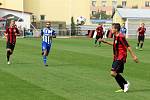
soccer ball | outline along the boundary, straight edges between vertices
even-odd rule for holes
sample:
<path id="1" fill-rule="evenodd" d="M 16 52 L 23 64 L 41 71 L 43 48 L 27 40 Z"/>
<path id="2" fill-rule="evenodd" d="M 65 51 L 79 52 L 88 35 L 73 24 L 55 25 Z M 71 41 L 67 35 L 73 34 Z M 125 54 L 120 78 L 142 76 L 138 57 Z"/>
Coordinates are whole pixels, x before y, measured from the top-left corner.
<path id="1" fill-rule="evenodd" d="M 77 25 L 84 25 L 86 21 L 86 18 L 82 16 L 79 16 L 77 19 Z"/>

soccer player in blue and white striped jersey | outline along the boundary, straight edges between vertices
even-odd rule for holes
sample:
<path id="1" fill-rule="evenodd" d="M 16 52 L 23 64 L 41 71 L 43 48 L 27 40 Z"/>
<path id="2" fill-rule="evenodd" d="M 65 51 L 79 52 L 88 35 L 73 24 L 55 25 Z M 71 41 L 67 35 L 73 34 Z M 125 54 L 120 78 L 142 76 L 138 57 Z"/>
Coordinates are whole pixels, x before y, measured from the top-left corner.
<path id="1" fill-rule="evenodd" d="M 46 23 L 46 27 L 41 30 L 42 44 L 42 49 L 43 61 L 45 66 L 49 66 L 47 64 L 47 57 L 50 51 L 52 43 L 52 39 L 56 34 L 54 30 L 52 29 L 51 28 L 51 24 L 52 23 L 48 22 Z"/>

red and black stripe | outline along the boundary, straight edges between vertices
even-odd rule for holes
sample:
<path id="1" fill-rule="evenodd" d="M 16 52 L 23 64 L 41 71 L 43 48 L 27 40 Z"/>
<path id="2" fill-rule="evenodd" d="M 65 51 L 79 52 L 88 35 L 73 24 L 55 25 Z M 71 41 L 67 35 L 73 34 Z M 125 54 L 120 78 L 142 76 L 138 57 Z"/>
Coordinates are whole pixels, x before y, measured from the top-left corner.
<path id="1" fill-rule="evenodd" d="M 7 42 L 12 43 L 16 43 L 16 33 L 19 34 L 19 32 L 17 28 L 10 28 L 6 29 L 7 38 Z"/>

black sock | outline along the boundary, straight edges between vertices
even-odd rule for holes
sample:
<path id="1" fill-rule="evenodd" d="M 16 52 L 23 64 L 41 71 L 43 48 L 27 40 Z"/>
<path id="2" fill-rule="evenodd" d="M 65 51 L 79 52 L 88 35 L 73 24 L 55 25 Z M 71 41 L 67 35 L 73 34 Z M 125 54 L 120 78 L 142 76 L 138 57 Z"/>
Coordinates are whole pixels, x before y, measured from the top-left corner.
<path id="1" fill-rule="evenodd" d="M 101 45 L 101 42 L 99 42 L 99 45 Z"/>
<path id="2" fill-rule="evenodd" d="M 137 43 L 137 47 L 139 47 L 139 43 Z"/>
<path id="3" fill-rule="evenodd" d="M 119 74 L 117 74 L 115 78 L 118 84 L 121 88 L 122 89 L 124 90 L 124 86 L 123 82 L 122 82 Z"/>
<path id="4" fill-rule="evenodd" d="M 142 42 L 140 48 L 142 48 L 143 47 L 143 43 Z"/>
<path id="5" fill-rule="evenodd" d="M 97 40 L 95 40 L 95 44 L 97 44 Z"/>
<path id="6" fill-rule="evenodd" d="M 127 81 L 119 74 L 120 76 L 120 80 L 124 83 L 122 84 L 127 84 Z"/>
<path id="7" fill-rule="evenodd" d="M 9 61 L 10 55 L 10 51 L 7 51 L 7 61 Z"/>

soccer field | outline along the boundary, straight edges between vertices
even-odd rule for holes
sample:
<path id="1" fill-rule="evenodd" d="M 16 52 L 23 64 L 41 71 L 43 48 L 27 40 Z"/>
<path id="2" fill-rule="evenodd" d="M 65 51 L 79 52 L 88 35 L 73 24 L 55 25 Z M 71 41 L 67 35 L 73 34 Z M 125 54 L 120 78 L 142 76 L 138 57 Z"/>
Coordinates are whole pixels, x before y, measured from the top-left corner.
<path id="1" fill-rule="evenodd" d="M 49 66 L 47 67 L 43 66 L 43 63 L 41 53 L 41 40 L 32 38 L 26 39 L 18 39 L 14 53 L 12 59 L 12 65 L 6 65 L 5 43 L 5 39 L 0 39 L 0 100 L 150 100 L 150 45 L 150 40 L 145 40 L 144 51 L 135 50 L 136 40 L 129 40 L 129 43 L 133 48 L 140 61 L 139 65 L 133 62 L 129 54 L 128 57 L 124 73 L 125 78 L 130 81 L 131 85 L 130 89 L 128 93 L 114 93 L 115 90 L 119 89 L 117 84 L 114 79 L 110 76 L 110 72 L 112 61 L 112 47 L 102 44 L 102 47 L 93 47 L 94 40 L 85 38 L 81 39 L 54 39 L 51 53 L 48 58 L 48 62 Z"/>

